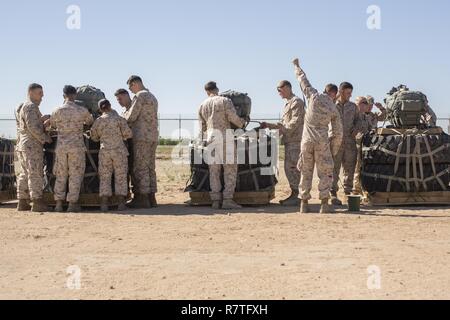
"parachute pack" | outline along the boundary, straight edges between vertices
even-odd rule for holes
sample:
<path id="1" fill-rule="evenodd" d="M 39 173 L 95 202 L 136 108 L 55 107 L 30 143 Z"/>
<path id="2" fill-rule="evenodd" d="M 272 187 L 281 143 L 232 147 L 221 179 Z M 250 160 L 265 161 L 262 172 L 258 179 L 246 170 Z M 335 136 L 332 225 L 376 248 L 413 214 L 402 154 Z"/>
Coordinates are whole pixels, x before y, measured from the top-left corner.
<path id="1" fill-rule="evenodd" d="M 77 88 L 77 93 L 76 102 L 77 104 L 86 108 L 95 116 L 98 116 L 99 112 L 98 107 L 98 102 L 103 99 L 105 99 L 105 94 L 101 90 L 89 85 L 85 85 Z"/>
<path id="2" fill-rule="evenodd" d="M 411 128 L 423 126 L 422 121 L 423 116 L 428 112 L 428 101 L 426 95 L 421 92 L 415 91 L 410 91 L 406 86 L 402 85 L 392 89 L 387 98 L 385 99 L 387 112 L 387 120 L 391 122 L 396 128 Z"/>
<path id="3" fill-rule="evenodd" d="M 238 116 L 242 118 L 244 118 L 250 116 L 252 103 L 251 99 L 248 95 L 247 93 L 242 93 L 235 91 L 229 90 L 222 93 L 220 93 L 220 96 L 228 98 L 232 101 L 235 108 Z"/>

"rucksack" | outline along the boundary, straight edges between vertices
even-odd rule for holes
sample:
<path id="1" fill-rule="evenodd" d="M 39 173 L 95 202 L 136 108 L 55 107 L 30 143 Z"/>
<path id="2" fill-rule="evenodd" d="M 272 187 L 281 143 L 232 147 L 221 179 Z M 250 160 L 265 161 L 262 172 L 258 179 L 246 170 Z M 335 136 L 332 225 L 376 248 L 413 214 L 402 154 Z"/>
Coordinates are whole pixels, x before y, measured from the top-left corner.
<path id="1" fill-rule="evenodd" d="M 101 90 L 89 85 L 85 85 L 87 86 L 82 86 L 77 88 L 77 92 L 76 101 L 77 104 L 86 108 L 94 115 L 98 114 L 98 102 L 105 98 L 105 94 Z"/>
<path id="2" fill-rule="evenodd" d="M 220 93 L 220 96 L 228 98 L 232 101 L 235 108 L 238 116 L 242 118 L 245 118 L 250 116 L 251 110 L 251 99 L 248 95 L 247 93 L 242 93 L 230 90 Z"/>
<path id="3" fill-rule="evenodd" d="M 399 90 L 394 92 L 386 98 L 387 119 L 396 127 L 401 128 L 421 127 L 421 118 L 427 113 L 428 107 L 428 101 L 426 95 L 421 92 L 415 91 L 410 91 L 405 87 L 403 87 Z"/>

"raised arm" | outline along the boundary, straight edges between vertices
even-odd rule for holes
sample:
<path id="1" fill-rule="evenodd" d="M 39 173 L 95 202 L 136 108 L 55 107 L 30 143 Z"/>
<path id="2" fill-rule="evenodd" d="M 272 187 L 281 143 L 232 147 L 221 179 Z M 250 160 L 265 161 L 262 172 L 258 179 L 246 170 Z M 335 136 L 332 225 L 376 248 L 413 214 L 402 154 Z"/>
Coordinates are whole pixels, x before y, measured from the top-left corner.
<path id="1" fill-rule="evenodd" d="M 299 81 L 301 89 L 304 94 L 308 100 L 312 98 L 314 95 L 318 94 L 318 92 L 311 84 L 307 78 L 305 73 L 300 66 L 299 60 L 298 58 L 293 60 L 293 62 L 297 79 Z"/>

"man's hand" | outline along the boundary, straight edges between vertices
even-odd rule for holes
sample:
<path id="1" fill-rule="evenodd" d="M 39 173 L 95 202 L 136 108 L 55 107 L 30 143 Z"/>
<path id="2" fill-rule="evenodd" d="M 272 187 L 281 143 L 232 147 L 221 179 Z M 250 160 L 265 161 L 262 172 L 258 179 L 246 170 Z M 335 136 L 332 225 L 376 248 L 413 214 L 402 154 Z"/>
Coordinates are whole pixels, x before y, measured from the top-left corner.
<path id="1" fill-rule="evenodd" d="M 48 119 L 43 122 L 44 128 L 49 128 L 50 126 L 50 119 Z"/>
<path id="2" fill-rule="evenodd" d="M 44 123 L 48 120 L 50 119 L 50 115 L 43 115 L 41 118 L 41 122 Z"/>
<path id="3" fill-rule="evenodd" d="M 299 59 L 297 58 L 296 58 L 291 62 L 295 65 L 293 66 L 300 67 Z"/>

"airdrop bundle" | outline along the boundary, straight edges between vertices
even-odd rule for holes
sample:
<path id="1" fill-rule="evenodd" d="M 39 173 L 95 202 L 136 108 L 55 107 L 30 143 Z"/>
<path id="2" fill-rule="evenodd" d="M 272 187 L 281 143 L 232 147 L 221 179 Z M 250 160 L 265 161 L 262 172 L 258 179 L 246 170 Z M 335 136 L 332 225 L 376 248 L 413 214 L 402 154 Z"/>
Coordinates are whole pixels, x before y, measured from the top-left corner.
<path id="1" fill-rule="evenodd" d="M 435 204 L 450 204 L 450 136 L 439 127 L 435 126 L 435 121 L 426 96 L 420 92 L 411 91 L 405 86 L 400 86 L 391 90 L 386 99 L 387 119 L 391 125 L 366 134 L 363 139 L 362 172 L 361 176 L 363 189 L 373 205 Z"/>

